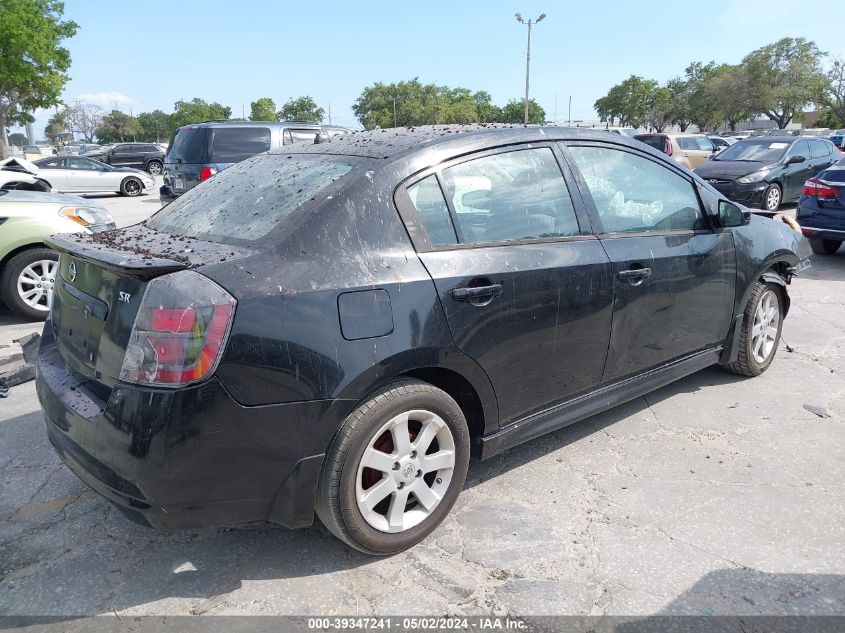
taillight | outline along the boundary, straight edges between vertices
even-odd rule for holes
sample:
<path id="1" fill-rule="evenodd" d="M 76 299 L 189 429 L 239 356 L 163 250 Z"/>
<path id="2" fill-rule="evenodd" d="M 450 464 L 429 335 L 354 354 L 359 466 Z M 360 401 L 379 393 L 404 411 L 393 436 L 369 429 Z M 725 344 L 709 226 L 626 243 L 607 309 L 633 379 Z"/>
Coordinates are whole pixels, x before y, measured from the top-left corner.
<path id="1" fill-rule="evenodd" d="M 837 198 L 839 194 L 839 188 L 825 184 L 816 178 L 811 178 L 805 182 L 802 190 L 802 194 L 808 196 L 813 196 L 820 199 L 833 200 Z"/>
<path id="2" fill-rule="evenodd" d="M 131 383 L 165 386 L 177 386 L 199 381 L 214 372 L 222 354 L 235 311 L 236 301 L 228 292 L 207 278 L 193 271 L 181 271 L 153 279 L 148 285 L 138 311 L 122 365 L 120 379 Z"/>
<path id="3" fill-rule="evenodd" d="M 204 165 L 206 166 L 201 166 L 200 173 L 200 181 L 204 181 L 210 178 L 214 175 L 218 173 L 218 168 L 211 166 Z"/>
<path id="4" fill-rule="evenodd" d="M 673 151 L 672 150 L 671 140 L 667 137 L 664 137 L 664 153 L 669 156 L 672 156 Z"/>

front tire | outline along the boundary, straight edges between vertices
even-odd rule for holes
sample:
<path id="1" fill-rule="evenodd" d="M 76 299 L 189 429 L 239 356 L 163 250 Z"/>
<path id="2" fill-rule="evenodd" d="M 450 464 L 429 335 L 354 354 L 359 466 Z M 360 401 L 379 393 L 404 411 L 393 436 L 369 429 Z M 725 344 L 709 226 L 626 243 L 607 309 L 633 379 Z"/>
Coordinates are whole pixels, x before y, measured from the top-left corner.
<path id="1" fill-rule="evenodd" d="M 58 254 L 51 249 L 40 247 L 25 250 L 11 258 L 0 273 L 0 295 L 8 307 L 19 316 L 31 321 L 45 320 L 49 313 L 53 296 L 53 289 L 58 271 Z"/>
<path id="2" fill-rule="evenodd" d="M 809 238 L 810 245 L 814 253 L 821 255 L 833 255 L 837 252 L 843 242 L 839 240 L 833 240 L 818 238 Z"/>
<path id="3" fill-rule="evenodd" d="M 120 194 L 129 197 L 135 197 L 141 194 L 143 190 L 143 185 L 140 180 L 134 177 L 128 177 L 121 182 Z"/>
<path id="4" fill-rule="evenodd" d="M 752 377 L 760 375 L 769 367 L 775 356 L 780 341 L 783 319 L 783 310 L 782 297 L 777 285 L 757 281 L 745 309 L 742 328 L 738 343 L 739 347 L 736 360 L 725 365 L 726 369 L 733 373 Z"/>
<path id="5" fill-rule="evenodd" d="M 763 196 L 762 207 L 765 210 L 771 212 L 776 212 L 779 208 L 782 202 L 782 192 L 780 188 L 777 184 L 771 184 L 765 191 Z"/>
<path id="6" fill-rule="evenodd" d="M 404 379 L 391 383 L 371 396 L 347 417 L 334 440 L 326 458 L 318 487 L 316 513 L 328 530 L 355 549 L 373 555 L 392 555 L 419 543 L 441 523 L 455 502 L 464 484 L 469 462 L 469 433 L 464 415 L 457 403 L 446 393 L 430 384 L 416 380 Z"/>

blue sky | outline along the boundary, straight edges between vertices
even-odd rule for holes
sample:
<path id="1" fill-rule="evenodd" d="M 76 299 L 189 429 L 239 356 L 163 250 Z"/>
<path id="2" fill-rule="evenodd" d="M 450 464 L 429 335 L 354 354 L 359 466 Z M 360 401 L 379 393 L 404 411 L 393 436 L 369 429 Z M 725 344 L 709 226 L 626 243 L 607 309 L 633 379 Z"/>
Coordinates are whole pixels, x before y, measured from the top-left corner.
<path id="1" fill-rule="evenodd" d="M 526 18 L 545 12 L 548 17 L 532 31 L 531 93 L 553 118 L 566 119 L 568 98 L 572 97 L 573 119 L 593 119 L 592 105 L 609 87 L 633 73 L 662 81 L 681 74 L 690 61 L 738 62 L 749 51 L 786 36 L 811 38 L 826 52 L 845 57 L 842 27 L 845 22 L 845 2 L 834 0 L 802 6 L 791 0 L 712 0 L 708 3 L 655 0 L 649 2 L 473 1 L 384 2 L 380 1 L 293 3 L 257 0 L 190 2 L 186 1 L 66 0 L 65 15 L 81 25 L 78 34 L 67 42 L 73 61 L 64 97 L 68 102 L 80 99 L 136 113 L 158 108 L 170 112 L 176 100 L 198 97 L 230 106 L 235 117 L 257 97 L 271 96 L 279 106 L 290 97 L 308 94 L 332 113 L 332 123 L 357 127 L 351 107 L 363 87 L 376 81 L 393 82 L 418 76 L 422 81 L 489 91 L 498 105 L 524 94 L 526 28 L 513 19 L 517 10 Z M 49 113 L 38 112 L 36 130 L 39 137 Z"/>

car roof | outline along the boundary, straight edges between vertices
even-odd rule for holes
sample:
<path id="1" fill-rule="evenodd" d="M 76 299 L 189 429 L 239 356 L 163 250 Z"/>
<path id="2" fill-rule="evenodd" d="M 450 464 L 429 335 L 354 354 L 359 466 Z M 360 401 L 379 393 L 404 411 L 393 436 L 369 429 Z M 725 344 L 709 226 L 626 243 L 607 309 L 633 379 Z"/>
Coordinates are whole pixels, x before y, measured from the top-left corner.
<path id="1" fill-rule="evenodd" d="M 291 126 L 296 126 L 301 128 L 316 129 L 323 127 L 328 127 L 312 121 L 254 121 L 232 120 L 221 120 L 219 121 L 207 121 L 188 124 L 182 126 L 178 129 L 188 129 L 198 127 L 250 127 L 257 126 L 266 127 L 270 125 L 290 127 Z"/>
<path id="2" fill-rule="evenodd" d="M 608 135 L 604 129 L 593 130 L 584 128 L 510 124 L 473 124 L 469 125 L 443 125 L 380 129 L 347 134 L 323 143 L 311 145 L 299 144 L 270 151 L 274 154 L 324 154 L 347 155 L 385 159 L 396 159 L 419 150 L 436 147 L 446 149 L 460 149 L 469 152 L 505 144 L 561 140 L 597 140 L 635 146 L 633 140 L 623 135 Z"/>

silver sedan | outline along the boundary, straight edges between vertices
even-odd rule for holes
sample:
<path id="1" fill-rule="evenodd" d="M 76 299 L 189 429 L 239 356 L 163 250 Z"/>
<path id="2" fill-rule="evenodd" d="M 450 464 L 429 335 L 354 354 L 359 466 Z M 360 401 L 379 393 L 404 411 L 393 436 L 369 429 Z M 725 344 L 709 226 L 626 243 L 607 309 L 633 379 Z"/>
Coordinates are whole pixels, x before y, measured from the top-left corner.
<path id="1" fill-rule="evenodd" d="M 53 191 L 70 193 L 116 192 L 126 196 L 138 196 L 154 188 L 155 184 L 153 177 L 144 171 L 128 168 L 114 167 L 93 159 L 79 156 L 55 156 L 36 161 L 35 164 L 38 169 L 37 177 L 50 185 Z"/>

